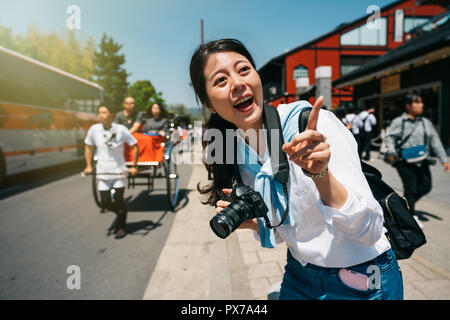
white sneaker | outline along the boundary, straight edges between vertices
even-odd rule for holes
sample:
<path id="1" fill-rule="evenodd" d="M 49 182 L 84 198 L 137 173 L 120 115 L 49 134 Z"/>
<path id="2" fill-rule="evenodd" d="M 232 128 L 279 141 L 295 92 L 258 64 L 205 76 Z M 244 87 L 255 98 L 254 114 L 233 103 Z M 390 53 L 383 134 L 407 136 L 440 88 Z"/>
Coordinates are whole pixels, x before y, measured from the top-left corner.
<path id="1" fill-rule="evenodd" d="M 423 229 L 423 227 L 424 227 L 422 223 L 419 219 L 418 216 L 414 215 L 413 216 L 417 223 L 420 228 Z"/>

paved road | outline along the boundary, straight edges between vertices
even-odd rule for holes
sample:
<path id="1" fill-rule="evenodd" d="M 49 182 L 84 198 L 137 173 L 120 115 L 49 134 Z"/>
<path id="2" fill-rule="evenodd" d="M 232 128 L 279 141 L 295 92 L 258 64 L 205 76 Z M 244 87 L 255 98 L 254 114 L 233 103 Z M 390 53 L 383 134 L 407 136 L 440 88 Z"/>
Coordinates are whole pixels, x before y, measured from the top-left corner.
<path id="1" fill-rule="evenodd" d="M 155 183 L 155 190 L 150 192 L 141 186 L 125 192 L 129 207 L 128 222 L 129 236 L 117 241 L 113 235 L 107 236 L 107 230 L 116 216 L 111 212 L 100 214 L 93 200 L 89 179 L 81 179 L 79 173 L 82 167 L 78 164 L 70 166 L 64 173 L 57 170 L 40 172 L 48 176 L 44 179 L 32 178 L 28 184 L 23 176 L 16 184 L 10 181 L 4 190 L 0 190 L 0 250 L 2 257 L 0 261 L 0 299 L 141 299 L 172 224 L 175 214 L 168 210 L 164 179 Z M 81 289 L 67 290 L 67 268 L 72 265 L 79 266 L 81 275 Z M 192 171 L 191 166 L 183 165 L 179 167 L 181 195 L 187 196 L 186 186 Z M 187 197 L 184 197 L 179 205 L 184 207 Z"/>

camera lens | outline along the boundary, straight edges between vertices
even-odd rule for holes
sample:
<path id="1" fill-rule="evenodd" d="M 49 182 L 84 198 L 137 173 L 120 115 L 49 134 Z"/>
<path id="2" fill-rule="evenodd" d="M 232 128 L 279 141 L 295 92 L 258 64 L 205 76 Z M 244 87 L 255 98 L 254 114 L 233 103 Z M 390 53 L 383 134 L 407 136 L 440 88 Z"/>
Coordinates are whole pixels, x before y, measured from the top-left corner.
<path id="1" fill-rule="evenodd" d="M 244 220 L 248 219 L 250 214 L 250 209 L 244 202 L 240 200 L 236 200 L 229 205 L 225 208 L 219 213 L 210 220 L 210 225 L 215 234 L 219 237 L 223 239 L 230 235 L 233 231 L 241 225 Z"/>
<path id="2" fill-rule="evenodd" d="M 232 231 L 232 228 L 225 217 L 222 215 L 217 215 L 212 218 L 210 222 L 210 226 L 214 233 L 219 237 L 223 239 L 224 239 L 228 236 L 229 236 Z"/>

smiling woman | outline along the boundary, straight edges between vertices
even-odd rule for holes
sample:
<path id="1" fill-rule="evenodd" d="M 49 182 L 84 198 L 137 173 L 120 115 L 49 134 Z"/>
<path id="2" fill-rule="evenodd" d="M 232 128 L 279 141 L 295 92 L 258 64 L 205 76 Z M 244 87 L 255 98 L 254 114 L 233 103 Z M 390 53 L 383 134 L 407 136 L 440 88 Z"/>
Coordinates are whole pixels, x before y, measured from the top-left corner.
<path id="1" fill-rule="evenodd" d="M 204 74 L 209 76 L 206 79 L 206 89 L 208 100 L 205 105 L 214 113 L 220 112 L 221 117 L 228 121 L 245 130 L 252 128 L 255 129 L 260 129 L 262 124 L 262 90 L 261 79 L 249 60 L 240 54 L 235 52 L 218 52 L 207 59 L 204 69 Z"/>
<path id="2" fill-rule="evenodd" d="M 251 228 L 263 247 L 274 248 L 277 242 L 285 241 L 288 248 L 288 258 L 280 293 L 280 299 L 403 299 L 403 289 L 401 275 L 395 256 L 383 231 L 383 211 L 373 196 L 362 172 L 355 140 L 346 127 L 330 112 L 321 109 L 323 99 L 319 97 L 311 110 L 305 131 L 299 132 L 298 122 L 300 112 L 303 108 L 312 106 L 306 101 L 299 101 L 286 105 L 280 105 L 274 113 L 271 106 L 264 106 L 261 80 L 256 70 L 252 57 L 241 42 L 231 39 L 222 39 L 201 45 L 193 55 L 190 66 L 191 80 L 199 101 L 212 112 L 204 138 L 210 136 L 210 130 L 221 133 L 220 142 L 210 141 L 203 144 L 214 161 L 205 158 L 205 165 L 212 178 L 212 183 L 203 187 L 197 186 L 200 193 L 207 196 L 203 203 L 215 206 L 217 214 L 212 221 L 211 228 L 219 224 L 228 234 L 237 228 Z M 267 118 L 277 116 L 283 137 L 282 151 L 288 156 L 289 173 L 287 183 L 282 186 L 274 172 L 271 155 L 266 137 L 272 136 L 272 132 L 265 133 Z M 369 270 L 381 270 L 381 281 L 374 287 L 367 282 Z"/>
<path id="3" fill-rule="evenodd" d="M 204 105 L 209 106 L 212 114 L 206 126 L 206 130 L 214 128 L 220 131 L 221 135 L 224 139 L 221 150 L 216 152 L 216 157 L 220 154 L 223 158 L 210 165 L 205 164 L 208 171 L 214 178 L 213 183 L 202 188 L 198 185 L 197 187 L 200 193 L 210 195 L 203 203 L 213 205 L 219 200 L 225 198 L 229 198 L 221 189 L 227 188 L 236 182 L 233 164 L 227 164 L 225 160 L 227 154 L 227 150 L 226 146 L 234 142 L 226 140 L 229 138 L 226 134 L 226 129 L 237 129 L 236 125 L 229 121 L 236 117 L 239 119 L 232 109 L 234 105 L 227 96 L 224 87 L 227 84 L 225 75 L 236 70 L 237 64 L 230 67 L 224 64 L 225 71 L 218 69 L 216 73 L 207 78 L 205 76 L 205 70 L 208 66 L 210 70 L 220 62 L 216 59 L 208 59 L 212 54 L 228 52 L 234 55 L 238 54 L 241 58 L 238 62 L 244 65 L 241 73 L 248 73 L 247 68 L 251 68 L 255 71 L 255 64 L 252 57 L 248 51 L 239 41 L 232 39 L 224 39 L 213 42 L 210 42 L 200 47 L 192 57 L 190 67 L 190 77 L 198 100 Z M 225 105 L 225 109 L 226 115 L 223 117 L 219 116 L 213 106 L 213 102 Z M 257 107 L 255 103 L 254 111 L 258 109 L 261 116 L 261 103 Z M 213 93 L 213 97 L 209 98 L 208 91 Z M 227 103 L 232 105 L 227 107 Z"/>

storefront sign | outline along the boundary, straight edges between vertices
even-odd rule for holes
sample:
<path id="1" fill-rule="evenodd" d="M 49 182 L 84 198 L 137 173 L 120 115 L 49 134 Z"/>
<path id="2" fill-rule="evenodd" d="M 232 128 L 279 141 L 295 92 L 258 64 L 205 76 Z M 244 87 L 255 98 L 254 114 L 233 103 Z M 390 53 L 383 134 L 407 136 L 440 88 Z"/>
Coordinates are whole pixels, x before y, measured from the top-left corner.
<path id="1" fill-rule="evenodd" d="M 400 79 L 400 74 L 394 74 L 394 75 L 386 77 L 381 79 L 381 93 L 386 93 L 394 91 L 399 90 L 401 86 Z"/>

